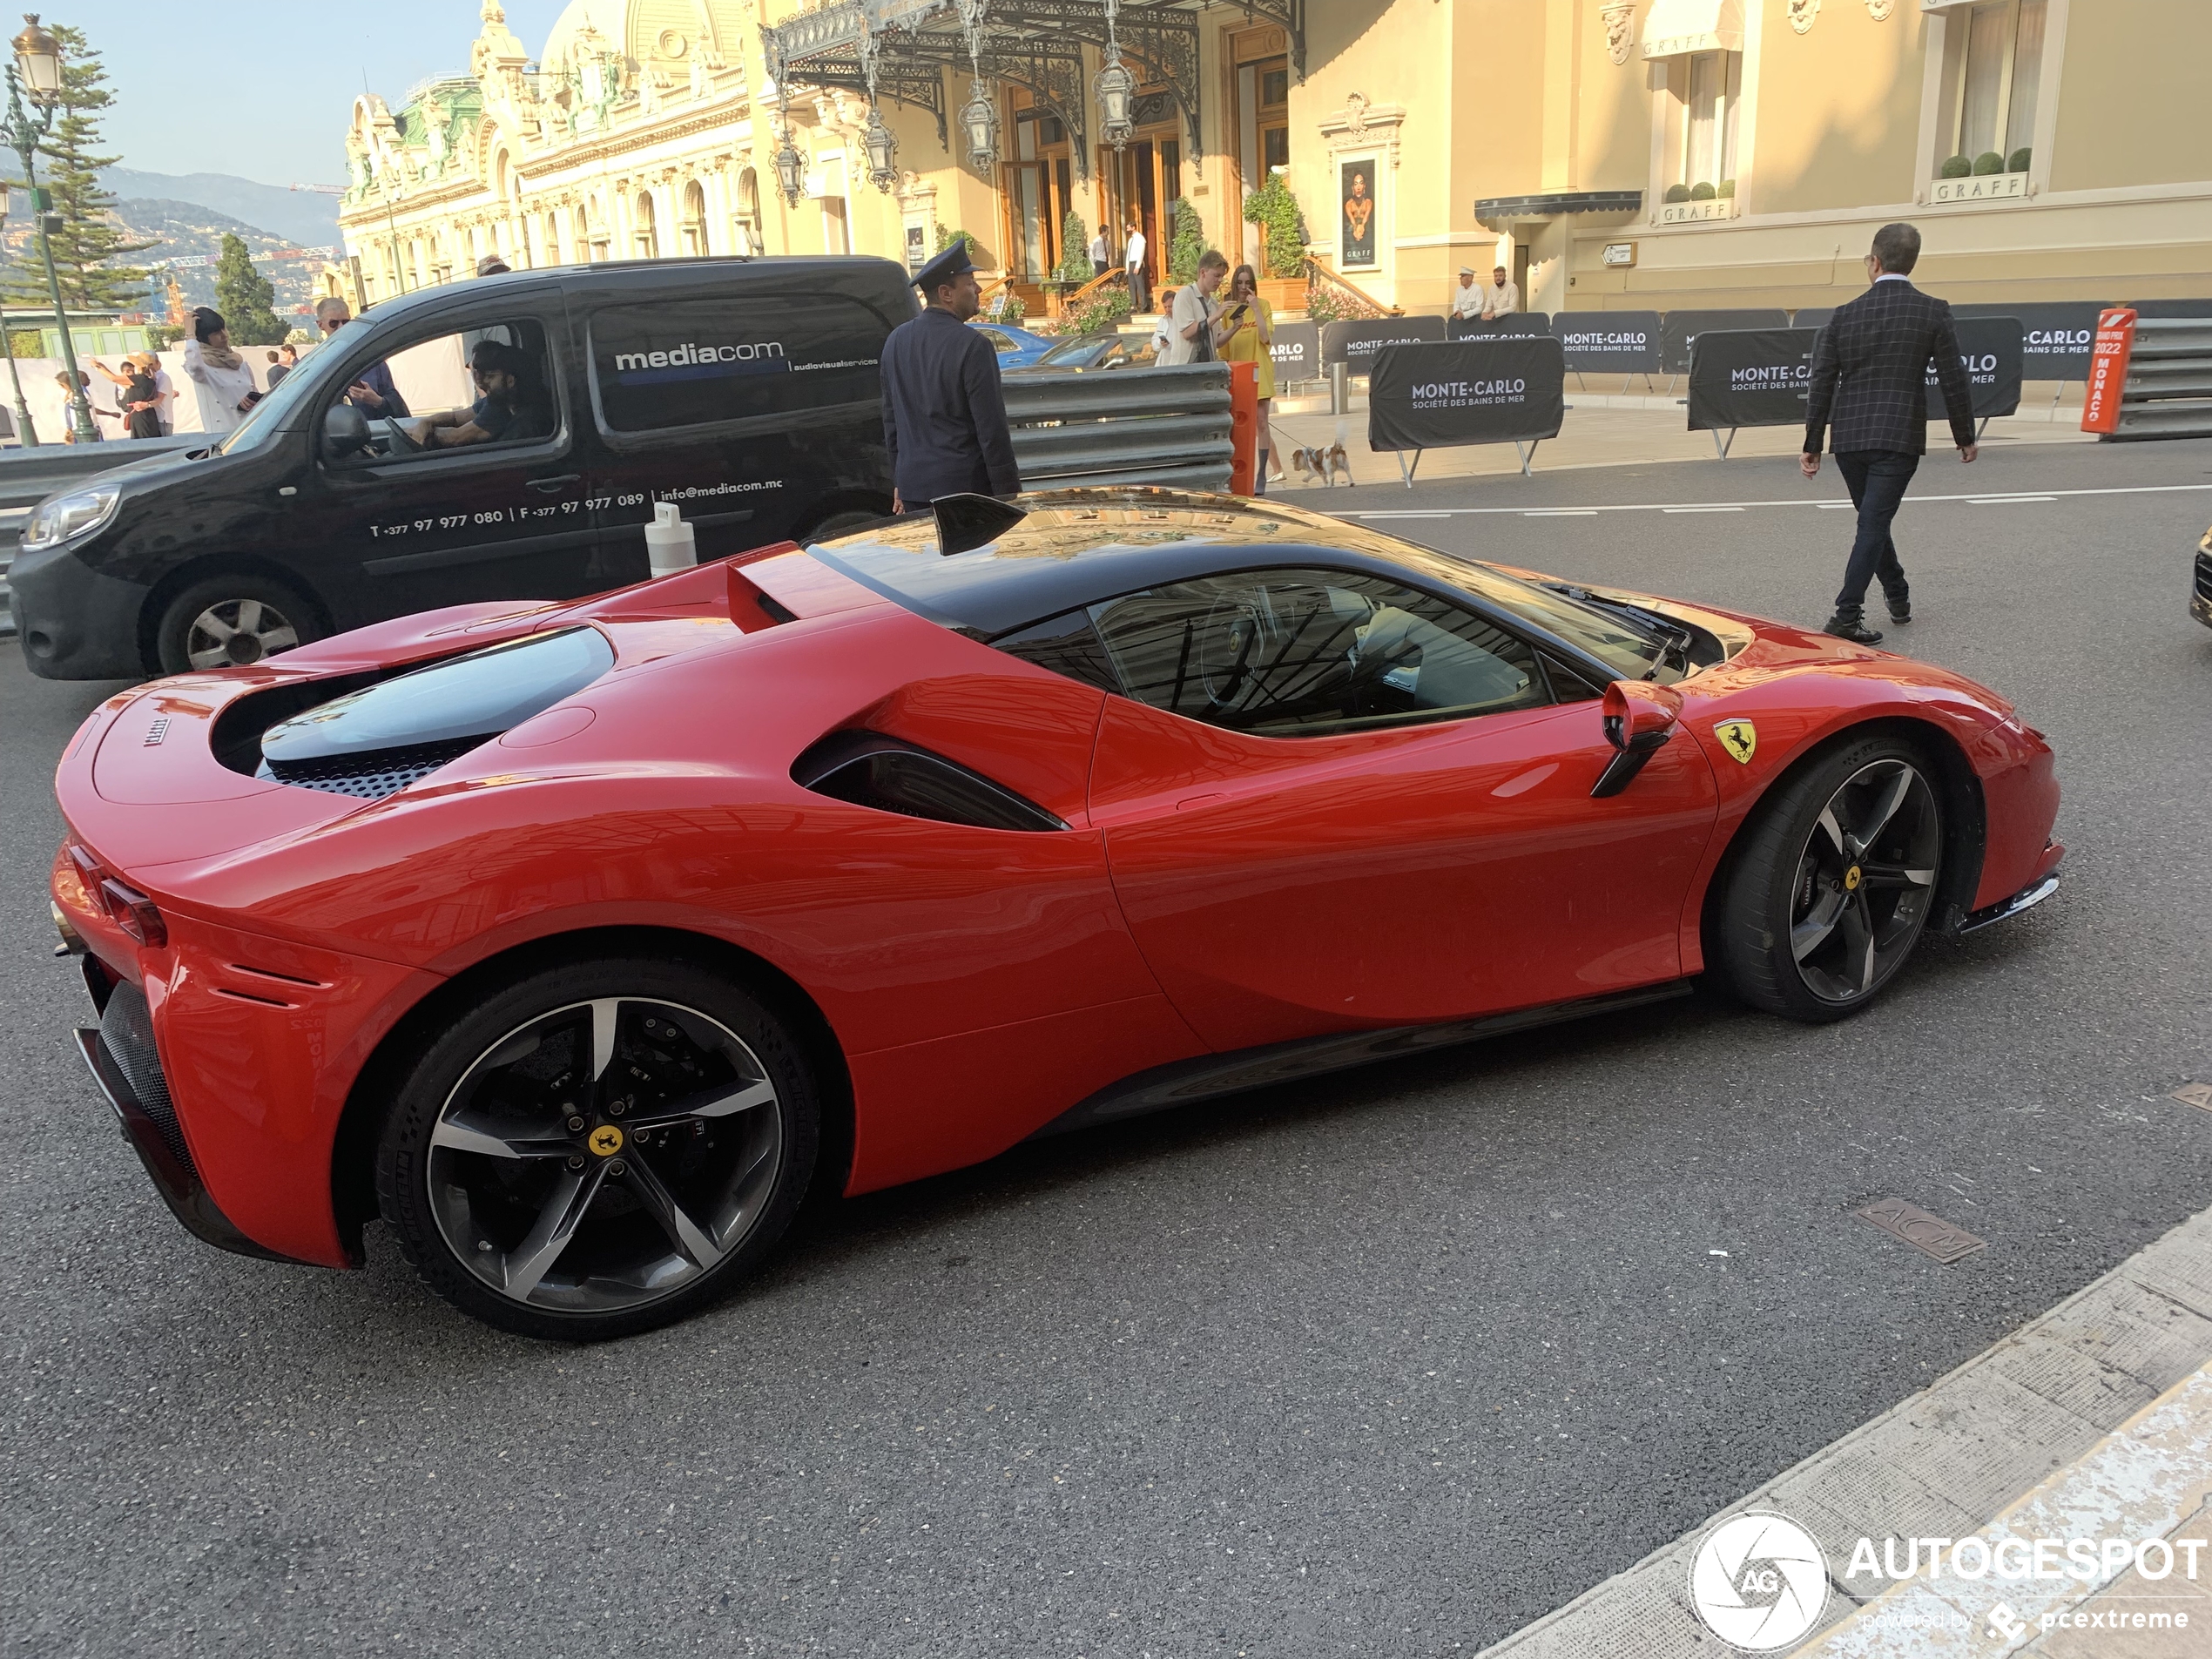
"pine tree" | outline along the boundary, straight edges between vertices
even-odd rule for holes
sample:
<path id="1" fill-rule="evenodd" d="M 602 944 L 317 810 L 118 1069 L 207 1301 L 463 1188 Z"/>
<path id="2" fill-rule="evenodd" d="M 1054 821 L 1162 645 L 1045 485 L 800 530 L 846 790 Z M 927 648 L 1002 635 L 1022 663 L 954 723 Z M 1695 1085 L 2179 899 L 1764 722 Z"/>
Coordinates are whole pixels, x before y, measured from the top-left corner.
<path id="1" fill-rule="evenodd" d="M 94 153 L 99 145 L 99 113 L 112 103 L 102 63 L 80 30 L 56 24 L 51 29 L 64 53 L 64 81 L 57 118 L 40 147 L 42 185 L 50 191 L 60 226 L 49 238 L 65 307 L 71 310 L 108 311 L 131 308 L 143 298 L 149 273 L 112 261 L 158 245 L 153 242 L 132 242 L 112 216 L 114 199 L 98 183 L 98 172 L 118 158 Z M 10 305 L 51 306 L 51 298 L 34 236 L 24 243 L 0 281 L 0 297 Z M 13 176 L 18 163 L 9 161 L 9 182 L 20 189 L 23 180 Z"/>
<path id="2" fill-rule="evenodd" d="M 281 344 L 288 327 L 273 314 L 273 286 L 255 269 L 246 245 L 235 233 L 224 233 L 217 262 L 217 308 L 225 318 L 233 347 Z"/>

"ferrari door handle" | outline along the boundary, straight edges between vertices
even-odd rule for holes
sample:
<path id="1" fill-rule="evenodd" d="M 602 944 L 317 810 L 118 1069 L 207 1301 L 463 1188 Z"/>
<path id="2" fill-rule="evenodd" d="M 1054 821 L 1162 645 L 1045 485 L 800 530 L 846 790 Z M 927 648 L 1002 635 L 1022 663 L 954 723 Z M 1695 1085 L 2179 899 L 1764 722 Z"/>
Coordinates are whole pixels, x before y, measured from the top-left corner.
<path id="1" fill-rule="evenodd" d="M 570 474 L 529 480 L 528 487 L 535 490 L 549 493 L 564 489 L 580 482 L 581 474 Z"/>

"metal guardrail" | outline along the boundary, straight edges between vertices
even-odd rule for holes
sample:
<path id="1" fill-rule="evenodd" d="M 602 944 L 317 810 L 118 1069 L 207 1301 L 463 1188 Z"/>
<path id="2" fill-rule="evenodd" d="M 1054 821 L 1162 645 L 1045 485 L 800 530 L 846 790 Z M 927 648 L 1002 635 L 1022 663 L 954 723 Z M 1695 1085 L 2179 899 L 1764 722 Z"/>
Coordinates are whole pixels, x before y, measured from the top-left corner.
<path id="1" fill-rule="evenodd" d="M 46 496 L 92 475 L 159 455 L 180 455 L 192 449 L 206 448 L 212 440 L 205 433 L 190 433 L 154 439 L 116 440 L 82 445 L 43 444 L 36 448 L 12 448 L 0 453 L 0 509 L 32 507 Z"/>
<path id="2" fill-rule="evenodd" d="M 2115 437 L 2123 439 L 2212 436 L 2212 319 L 2145 317 L 2138 319 Z"/>
<path id="3" fill-rule="evenodd" d="M 1229 365 L 1216 363 L 1160 368 L 1022 375 L 1005 381 L 1004 394 L 1015 455 L 1025 489 L 1134 483 L 1218 492 L 1229 487 L 1233 455 Z"/>

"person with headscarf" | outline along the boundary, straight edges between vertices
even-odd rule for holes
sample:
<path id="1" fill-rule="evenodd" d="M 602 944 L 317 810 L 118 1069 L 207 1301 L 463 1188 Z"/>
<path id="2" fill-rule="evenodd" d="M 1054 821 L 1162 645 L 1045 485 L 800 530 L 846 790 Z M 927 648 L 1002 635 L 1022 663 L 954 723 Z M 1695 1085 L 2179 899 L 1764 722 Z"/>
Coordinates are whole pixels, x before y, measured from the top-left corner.
<path id="1" fill-rule="evenodd" d="M 192 314 L 192 334 L 183 345 L 183 368 L 193 385 L 202 429 L 213 435 L 235 430 L 262 395 L 255 389 L 252 368 L 230 343 L 226 320 L 212 307 L 199 307 Z"/>

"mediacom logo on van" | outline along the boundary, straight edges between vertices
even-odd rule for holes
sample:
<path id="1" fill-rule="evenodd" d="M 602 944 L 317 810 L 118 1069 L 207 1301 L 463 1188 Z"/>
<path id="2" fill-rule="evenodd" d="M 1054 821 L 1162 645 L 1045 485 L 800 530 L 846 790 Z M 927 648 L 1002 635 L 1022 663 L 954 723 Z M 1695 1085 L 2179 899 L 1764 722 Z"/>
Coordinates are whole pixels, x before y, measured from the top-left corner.
<path id="1" fill-rule="evenodd" d="M 633 385 L 751 374 L 789 372 L 791 367 L 781 341 L 756 343 L 681 343 L 664 350 L 614 354 L 613 365 L 617 379 L 623 384 Z"/>

